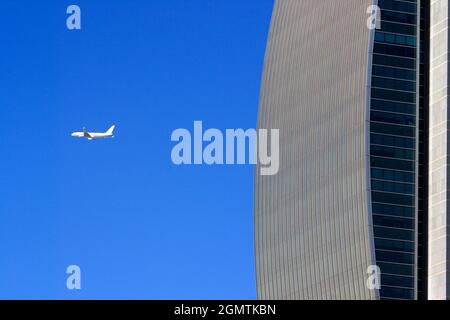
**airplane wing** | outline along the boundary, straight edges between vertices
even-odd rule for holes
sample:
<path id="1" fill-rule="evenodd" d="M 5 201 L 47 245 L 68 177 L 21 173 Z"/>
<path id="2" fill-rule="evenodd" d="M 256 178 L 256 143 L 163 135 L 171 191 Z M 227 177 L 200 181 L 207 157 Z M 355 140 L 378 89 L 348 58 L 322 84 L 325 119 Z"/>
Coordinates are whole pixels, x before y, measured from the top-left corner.
<path id="1" fill-rule="evenodd" d="M 92 138 L 92 136 L 88 133 L 86 128 L 83 128 L 84 137 L 88 138 Z"/>

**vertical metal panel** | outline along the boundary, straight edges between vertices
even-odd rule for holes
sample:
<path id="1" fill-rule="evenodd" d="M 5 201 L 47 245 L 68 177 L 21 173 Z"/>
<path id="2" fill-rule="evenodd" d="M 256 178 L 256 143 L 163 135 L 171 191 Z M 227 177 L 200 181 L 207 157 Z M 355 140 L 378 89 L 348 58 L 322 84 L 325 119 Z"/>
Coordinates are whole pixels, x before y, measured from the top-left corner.
<path id="1" fill-rule="evenodd" d="M 260 176 L 258 166 L 255 172 L 255 243 L 258 299 L 375 299 L 377 294 L 366 287 L 366 268 L 373 263 L 373 241 L 370 228 L 369 183 L 367 173 L 367 79 L 369 72 L 368 47 L 370 32 L 366 25 L 367 17 L 366 11 L 372 0 L 337 0 L 329 1 L 307 0 L 278 0 L 275 4 L 265 61 L 260 101 L 258 128 L 280 129 L 280 170 L 276 176 Z"/>

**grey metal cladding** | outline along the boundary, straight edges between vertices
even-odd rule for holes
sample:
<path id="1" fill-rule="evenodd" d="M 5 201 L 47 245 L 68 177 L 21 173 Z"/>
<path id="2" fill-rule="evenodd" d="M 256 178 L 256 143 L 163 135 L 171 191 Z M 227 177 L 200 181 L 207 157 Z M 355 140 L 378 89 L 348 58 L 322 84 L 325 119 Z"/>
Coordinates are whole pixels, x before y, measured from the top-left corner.
<path id="1" fill-rule="evenodd" d="M 276 176 L 260 176 L 258 166 L 255 171 L 255 248 L 258 299 L 377 299 L 377 294 L 366 287 L 366 270 L 374 261 L 369 211 L 369 197 L 366 124 L 367 110 L 366 82 L 370 71 L 368 65 L 370 31 L 367 27 L 367 7 L 373 3 L 369 0 L 277 0 L 275 4 L 266 54 L 260 99 L 258 128 L 280 129 L 280 170 Z"/>

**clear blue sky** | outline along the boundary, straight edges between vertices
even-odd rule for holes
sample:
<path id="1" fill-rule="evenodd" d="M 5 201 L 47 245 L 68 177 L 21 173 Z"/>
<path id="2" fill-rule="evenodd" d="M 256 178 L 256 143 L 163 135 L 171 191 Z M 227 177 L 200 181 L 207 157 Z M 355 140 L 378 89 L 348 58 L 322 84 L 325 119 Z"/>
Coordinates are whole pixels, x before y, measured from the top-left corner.
<path id="1" fill-rule="evenodd" d="M 171 161 L 171 132 L 177 128 L 192 128 L 193 120 L 201 120 L 207 128 L 254 128 L 256 124 L 260 80 L 273 0 L 119 0 L 27 1 L 3 0 L 0 21 L 0 201 L 0 298 L 165 299 L 256 299 L 253 242 L 253 166 L 174 166 Z M 116 139 L 91 142 L 70 137 L 70 133 L 85 126 L 92 131 L 104 131 L 113 123 L 117 125 Z M 80 265 L 82 272 L 82 291 L 67 291 L 65 268 L 71 264 Z M 66 27 L 66 7 L 71 4 L 80 5 L 82 13 L 82 31 L 69 31 Z"/>

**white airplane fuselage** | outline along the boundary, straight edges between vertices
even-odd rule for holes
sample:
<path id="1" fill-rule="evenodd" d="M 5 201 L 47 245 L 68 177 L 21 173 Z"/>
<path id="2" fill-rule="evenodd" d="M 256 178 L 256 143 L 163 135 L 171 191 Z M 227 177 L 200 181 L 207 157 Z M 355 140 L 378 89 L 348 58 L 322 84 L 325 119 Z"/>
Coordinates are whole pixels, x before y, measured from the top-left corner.
<path id="1" fill-rule="evenodd" d="M 115 127 L 116 126 L 112 126 L 109 130 L 104 133 L 92 132 L 88 132 L 85 128 L 83 132 L 73 132 L 71 135 L 71 136 L 81 138 L 85 138 L 89 140 L 103 139 L 110 138 L 114 138 L 113 131 Z"/>

